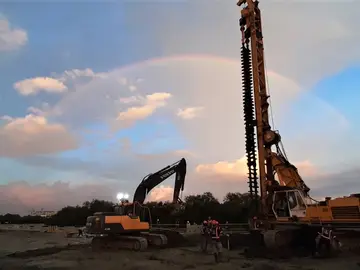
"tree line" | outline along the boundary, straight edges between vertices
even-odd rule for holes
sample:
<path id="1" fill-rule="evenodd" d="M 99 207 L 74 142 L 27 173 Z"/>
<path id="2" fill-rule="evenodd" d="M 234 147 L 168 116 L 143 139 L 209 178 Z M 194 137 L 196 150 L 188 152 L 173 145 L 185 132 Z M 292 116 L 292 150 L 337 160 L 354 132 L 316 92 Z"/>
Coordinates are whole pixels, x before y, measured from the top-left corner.
<path id="1" fill-rule="evenodd" d="M 174 204 L 167 202 L 149 202 L 138 208 L 136 213 L 144 220 L 154 223 L 168 224 L 172 224 L 176 223 L 183 224 L 187 222 L 195 223 L 199 224 L 210 216 L 222 223 L 228 222 L 235 223 L 247 222 L 249 216 L 254 204 L 250 198 L 249 194 L 233 193 L 227 193 L 222 202 L 215 198 L 211 192 L 206 192 L 202 194 L 186 196 L 184 200 L 181 204 Z M 32 216 L 23 216 L 8 214 L 0 217 L 0 223 L 6 222 L 19 224 L 32 223 L 43 223 L 47 225 L 60 226 L 85 226 L 87 217 L 92 215 L 96 212 L 111 212 L 115 211 L 116 204 L 112 202 L 95 199 L 94 200 L 85 202 L 80 206 L 67 206 L 58 211 L 54 216 L 47 218 Z"/>

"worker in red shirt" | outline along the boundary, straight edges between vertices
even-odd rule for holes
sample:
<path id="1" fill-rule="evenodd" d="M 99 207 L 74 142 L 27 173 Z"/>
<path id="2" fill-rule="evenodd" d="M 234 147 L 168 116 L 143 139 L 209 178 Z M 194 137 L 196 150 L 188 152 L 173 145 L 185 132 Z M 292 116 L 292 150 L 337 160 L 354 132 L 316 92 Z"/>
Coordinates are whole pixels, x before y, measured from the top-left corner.
<path id="1" fill-rule="evenodd" d="M 214 220 L 212 220 L 211 225 L 211 231 L 212 247 L 215 260 L 216 263 L 221 262 L 222 258 L 222 244 L 220 240 L 220 236 L 222 235 L 222 230 L 218 221 Z"/>

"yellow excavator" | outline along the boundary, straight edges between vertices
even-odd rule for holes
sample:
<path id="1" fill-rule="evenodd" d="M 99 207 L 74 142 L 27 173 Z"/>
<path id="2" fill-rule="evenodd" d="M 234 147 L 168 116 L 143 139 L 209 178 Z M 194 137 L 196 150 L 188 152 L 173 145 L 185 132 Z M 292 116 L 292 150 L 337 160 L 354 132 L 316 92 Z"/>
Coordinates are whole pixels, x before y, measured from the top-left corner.
<path id="1" fill-rule="evenodd" d="M 267 89 L 264 50 L 264 45 L 261 16 L 259 1 L 249 0 L 240 0 L 237 4 L 241 9 L 241 17 L 239 22 L 242 38 L 241 54 L 242 72 L 244 120 L 246 135 L 246 150 L 249 180 L 249 192 L 255 202 L 261 202 L 256 205 L 257 220 L 256 226 L 252 223 L 254 229 L 259 229 L 257 225 L 262 224 L 260 229 L 266 246 L 276 246 L 289 244 L 293 239 L 293 232 L 300 230 L 303 238 L 312 237 L 325 225 L 340 229 L 360 228 L 360 193 L 333 199 L 327 198 L 321 202 L 313 200 L 309 194 L 310 188 L 306 185 L 295 166 L 289 162 L 281 142 L 281 137 L 279 133 L 273 130 L 269 122 L 269 96 Z"/>
<path id="2" fill-rule="evenodd" d="M 150 233 L 151 213 L 148 208 L 143 205 L 147 195 L 152 189 L 164 181 L 175 173 L 175 183 L 173 197 L 173 203 L 177 205 L 181 204 L 180 194 L 182 190 L 183 192 L 186 173 L 186 161 L 183 157 L 181 160 L 160 170 L 155 173 L 147 175 L 140 183 L 135 192 L 132 203 L 123 202 L 115 208 L 115 212 L 98 212 L 87 218 L 86 227 L 86 233 L 94 236 L 92 240 L 92 249 L 127 249 L 139 251 L 145 250 L 150 245 L 161 247 L 166 246 L 168 240 L 166 235 L 161 233 Z M 147 210 L 150 222 L 145 222 L 141 220 L 141 210 Z"/>

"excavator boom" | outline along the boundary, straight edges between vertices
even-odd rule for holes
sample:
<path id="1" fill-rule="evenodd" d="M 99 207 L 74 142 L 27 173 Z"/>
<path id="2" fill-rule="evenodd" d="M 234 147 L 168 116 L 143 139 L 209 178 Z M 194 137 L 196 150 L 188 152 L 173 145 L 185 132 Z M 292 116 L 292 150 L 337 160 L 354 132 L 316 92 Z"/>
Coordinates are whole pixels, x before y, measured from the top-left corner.
<path id="1" fill-rule="evenodd" d="M 152 189 L 160 184 L 168 178 L 174 174 L 175 174 L 175 181 L 173 197 L 173 203 L 178 203 L 180 199 L 180 192 L 183 191 L 184 187 L 186 172 L 186 160 L 183 158 L 177 162 L 162 169 L 155 173 L 147 175 L 141 182 L 137 188 L 134 194 L 133 201 L 138 203 L 143 204 L 148 194 Z"/>

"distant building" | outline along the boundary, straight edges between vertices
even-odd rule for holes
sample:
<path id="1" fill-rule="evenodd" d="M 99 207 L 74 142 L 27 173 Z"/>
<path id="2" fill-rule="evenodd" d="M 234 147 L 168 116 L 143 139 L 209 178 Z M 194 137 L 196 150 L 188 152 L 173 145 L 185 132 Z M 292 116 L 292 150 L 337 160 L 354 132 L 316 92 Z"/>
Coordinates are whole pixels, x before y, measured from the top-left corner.
<path id="1" fill-rule="evenodd" d="M 38 211 L 32 210 L 34 211 L 31 211 L 30 215 L 33 216 L 49 217 L 50 217 L 56 214 L 58 212 L 56 211 L 50 211 L 42 210 Z"/>

